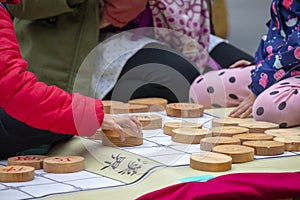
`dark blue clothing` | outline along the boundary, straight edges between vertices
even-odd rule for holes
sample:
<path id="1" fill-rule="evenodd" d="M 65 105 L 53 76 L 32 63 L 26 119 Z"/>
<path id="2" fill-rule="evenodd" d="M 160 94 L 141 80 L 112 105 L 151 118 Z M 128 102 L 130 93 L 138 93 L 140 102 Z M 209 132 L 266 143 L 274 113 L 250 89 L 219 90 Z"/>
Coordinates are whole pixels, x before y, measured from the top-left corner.
<path id="1" fill-rule="evenodd" d="M 273 84 L 283 79 L 300 74 L 300 4 L 295 0 L 273 0 L 271 6 L 271 21 L 267 35 L 261 41 L 255 57 L 256 69 L 252 74 L 252 80 L 251 89 L 254 94 L 258 95 Z"/>

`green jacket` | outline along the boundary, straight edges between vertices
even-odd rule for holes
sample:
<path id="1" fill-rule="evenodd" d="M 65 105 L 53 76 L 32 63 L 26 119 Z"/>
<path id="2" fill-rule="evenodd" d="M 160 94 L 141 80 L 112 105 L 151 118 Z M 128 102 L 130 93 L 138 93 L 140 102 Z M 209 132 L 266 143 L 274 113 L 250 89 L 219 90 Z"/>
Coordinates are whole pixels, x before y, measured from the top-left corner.
<path id="1" fill-rule="evenodd" d="M 28 61 L 29 66 L 28 70 L 36 74 L 39 80 L 45 82 L 50 85 L 55 85 L 69 92 L 73 92 L 73 85 L 80 66 L 88 54 L 97 44 L 99 31 L 100 9 L 99 0 L 22 0 L 20 5 L 10 5 L 9 9 L 14 16 L 15 29 L 24 59 Z"/>

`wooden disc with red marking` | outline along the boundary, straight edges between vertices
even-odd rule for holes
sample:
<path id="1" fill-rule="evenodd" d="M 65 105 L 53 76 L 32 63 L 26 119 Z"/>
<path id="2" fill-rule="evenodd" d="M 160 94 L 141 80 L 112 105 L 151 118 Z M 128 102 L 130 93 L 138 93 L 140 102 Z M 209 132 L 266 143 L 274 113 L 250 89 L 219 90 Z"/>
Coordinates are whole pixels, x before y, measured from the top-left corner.
<path id="1" fill-rule="evenodd" d="M 232 165 L 232 159 L 230 156 L 222 154 L 211 152 L 207 152 L 203 153 L 197 153 L 191 154 L 190 159 L 190 167 L 197 170 L 213 172 L 220 172 L 230 170 Z"/>
<path id="2" fill-rule="evenodd" d="M 278 129 L 279 127 L 279 125 L 274 123 L 259 121 L 251 121 L 247 122 L 239 123 L 238 126 L 248 128 L 250 133 L 264 133 L 266 130 L 271 129 Z"/>
<path id="3" fill-rule="evenodd" d="M 265 131 L 266 134 L 271 135 L 275 137 L 288 136 L 300 136 L 300 129 L 292 128 L 282 128 L 278 129 L 270 129 Z"/>
<path id="4" fill-rule="evenodd" d="M 212 127 L 227 126 L 238 126 L 239 123 L 242 123 L 250 121 L 250 119 L 244 118 L 245 119 L 239 118 L 232 118 L 229 117 L 225 118 L 216 118 L 212 119 Z"/>
<path id="5" fill-rule="evenodd" d="M 189 122 L 166 122 L 164 125 L 164 134 L 169 135 L 171 136 L 173 133 L 173 129 L 184 128 L 201 128 L 202 126 L 202 124 L 195 123 Z"/>
<path id="6" fill-rule="evenodd" d="M 166 106 L 166 112 L 168 116 L 178 117 L 183 118 L 194 118 L 203 116 L 203 111 L 204 113 L 203 106 L 199 104 L 189 103 L 171 103 Z"/>
<path id="7" fill-rule="evenodd" d="M 7 166 L 4 166 L 0 167 L 0 182 L 23 182 L 30 181 L 34 179 L 34 171 L 35 171 L 34 167 L 28 166 L 22 166 L 11 165 Z"/>
<path id="8" fill-rule="evenodd" d="M 105 146 L 110 146 L 127 147 L 138 146 L 143 144 L 143 133 L 136 134 L 129 128 L 123 128 L 123 129 L 125 133 L 125 141 L 122 141 L 120 136 L 118 132 L 110 130 L 103 130 L 102 143 Z"/>
<path id="9" fill-rule="evenodd" d="M 218 127 L 214 127 L 210 129 L 210 133 L 211 132 L 213 137 L 219 136 L 232 137 L 234 135 L 246 133 L 249 133 L 249 129 L 247 128 L 235 126 L 222 126 Z"/>
<path id="10" fill-rule="evenodd" d="M 249 147 L 241 145 L 220 145 L 213 147 L 212 151 L 218 153 L 226 154 L 227 155 L 232 157 L 232 163 L 241 163 L 248 162 L 254 160 L 254 148 Z"/>
<path id="11" fill-rule="evenodd" d="M 36 170 L 38 169 L 42 169 L 43 167 L 43 160 L 49 156 L 37 155 L 25 155 L 23 156 L 16 156 L 8 158 L 7 163 L 8 161 L 8 165 L 26 166 L 30 166 L 35 168 Z"/>
<path id="12" fill-rule="evenodd" d="M 208 130 L 191 128 L 180 128 L 178 129 L 174 129 L 173 128 L 172 141 L 180 143 L 191 144 L 200 144 L 200 140 L 203 138 L 211 136 L 211 135 Z"/>
<path id="13" fill-rule="evenodd" d="M 84 170 L 84 158 L 80 156 L 56 156 L 52 157 L 49 157 L 45 159 L 44 158 L 43 167 L 45 172 L 54 173 L 69 173 L 76 172 Z"/>
<path id="14" fill-rule="evenodd" d="M 133 99 L 129 101 L 129 104 L 138 105 L 144 105 L 148 106 L 148 110 L 152 112 L 160 111 L 164 111 L 168 102 L 166 99 L 162 98 L 141 98 L 137 99 Z"/>
<path id="15" fill-rule="evenodd" d="M 121 105 L 116 105 L 111 108 L 111 113 L 114 114 L 120 114 L 133 113 L 137 113 L 148 112 L 148 106 L 144 105 L 134 105 L 125 104 Z"/>
<path id="16" fill-rule="evenodd" d="M 264 141 L 273 140 L 273 136 L 263 133 L 247 133 L 243 134 L 239 134 L 232 136 L 241 140 L 241 142 L 250 141 Z"/>
<path id="17" fill-rule="evenodd" d="M 208 137 L 200 140 L 200 149 L 204 151 L 211 151 L 213 148 L 214 147 L 218 145 L 230 145 L 228 144 L 236 145 L 234 144 L 240 145 L 241 143 L 239 139 L 238 138 L 226 137 Z"/>
<path id="18" fill-rule="evenodd" d="M 285 150 L 285 146 L 284 143 L 279 142 L 275 141 L 247 141 L 242 143 L 245 146 L 251 147 L 255 149 L 255 155 L 262 156 L 270 156 L 283 154 Z"/>
<path id="19" fill-rule="evenodd" d="M 121 104 L 121 107 L 124 103 L 120 101 L 108 100 L 102 100 L 103 105 L 104 109 L 104 113 L 108 114 L 112 113 L 112 108 L 115 106 L 120 106 Z"/>
<path id="20" fill-rule="evenodd" d="M 162 117 L 158 115 L 152 114 L 135 114 L 132 116 L 134 116 L 140 121 L 142 125 L 142 129 L 145 130 L 159 129 L 162 128 Z"/>
<path id="21" fill-rule="evenodd" d="M 288 151 L 294 151 L 299 152 L 300 150 L 300 136 L 279 136 L 281 137 L 276 137 L 275 136 L 274 141 L 280 142 L 285 144 L 285 150 Z"/>

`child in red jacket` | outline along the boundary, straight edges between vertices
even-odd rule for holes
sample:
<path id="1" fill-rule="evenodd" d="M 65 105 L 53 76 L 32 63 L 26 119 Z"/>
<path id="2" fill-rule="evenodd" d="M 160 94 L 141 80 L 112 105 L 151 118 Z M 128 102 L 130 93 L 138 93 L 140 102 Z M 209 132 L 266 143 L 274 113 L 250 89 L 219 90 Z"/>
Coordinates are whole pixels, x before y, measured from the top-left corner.
<path id="1" fill-rule="evenodd" d="M 104 116 L 103 106 L 101 101 L 75 93 L 70 95 L 61 89 L 54 86 L 49 86 L 42 82 L 38 82 L 34 74 L 27 71 L 27 62 L 22 59 L 10 15 L 5 8 L 5 3 L 19 3 L 19 0 L 0 0 L 0 100 L 0 157 L 7 156 L 14 153 L 45 144 L 49 144 L 66 139 L 71 135 L 88 136 L 93 135 L 100 127 L 117 131 L 124 140 L 124 132 L 121 126 L 125 125 L 130 127 L 138 134 L 141 130 L 141 126 L 139 121 L 135 118 L 129 116 L 115 117 L 108 115 Z"/>

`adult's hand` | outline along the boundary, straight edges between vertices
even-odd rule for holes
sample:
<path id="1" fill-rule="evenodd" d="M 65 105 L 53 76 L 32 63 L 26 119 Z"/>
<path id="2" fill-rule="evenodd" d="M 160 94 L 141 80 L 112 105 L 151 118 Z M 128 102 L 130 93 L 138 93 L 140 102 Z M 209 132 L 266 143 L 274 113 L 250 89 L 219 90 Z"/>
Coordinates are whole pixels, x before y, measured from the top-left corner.
<path id="1" fill-rule="evenodd" d="M 140 121 L 133 116 L 127 115 L 114 116 L 114 115 L 105 114 L 103 122 L 101 126 L 102 129 L 115 131 L 119 133 L 121 138 L 121 141 L 125 141 L 125 133 L 123 128 L 127 127 L 129 128 L 137 135 L 141 133 L 141 125 Z"/>
<path id="2" fill-rule="evenodd" d="M 252 112 L 253 105 L 256 98 L 256 96 L 255 94 L 251 92 L 248 97 L 241 102 L 239 106 L 232 111 L 229 115 L 229 117 L 232 117 L 237 118 L 235 117 L 245 118 L 249 116 Z"/>
<path id="3" fill-rule="evenodd" d="M 228 68 L 232 68 L 243 67 L 247 66 L 251 64 L 251 62 L 246 60 L 241 60 L 237 61 L 228 67 Z"/>

